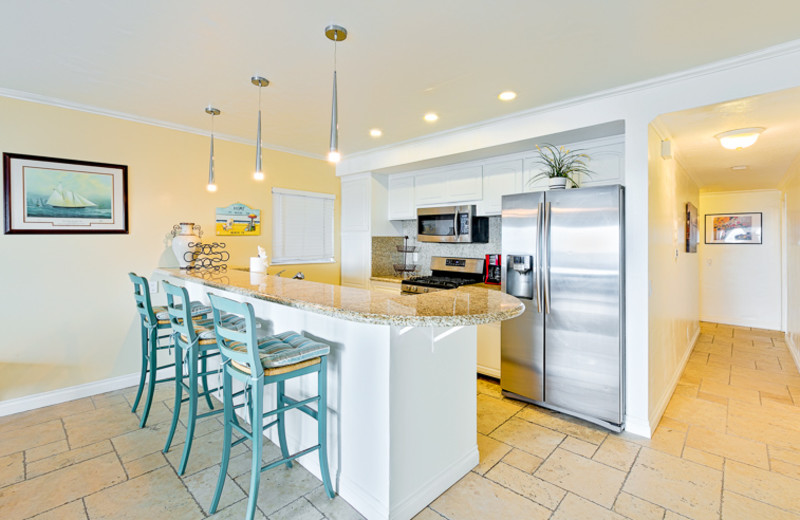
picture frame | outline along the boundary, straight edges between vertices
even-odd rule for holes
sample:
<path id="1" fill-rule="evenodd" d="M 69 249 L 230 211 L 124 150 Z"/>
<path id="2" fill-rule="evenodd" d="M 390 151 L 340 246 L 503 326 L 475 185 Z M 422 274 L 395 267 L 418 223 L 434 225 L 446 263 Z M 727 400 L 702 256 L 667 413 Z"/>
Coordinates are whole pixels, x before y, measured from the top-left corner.
<path id="1" fill-rule="evenodd" d="M 261 234 L 261 211 L 242 203 L 235 203 L 225 207 L 216 207 L 215 223 L 216 236 L 253 236 Z"/>
<path id="2" fill-rule="evenodd" d="M 752 212 L 750 213 L 731 213 L 705 214 L 705 244 L 762 244 L 762 212 Z"/>
<path id="3" fill-rule="evenodd" d="M 5 234 L 60 234 L 129 233 L 127 189 L 127 166 L 103 163 L 12 153 L 3 153 Z"/>
<path id="4" fill-rule="evenodd" d="M 687 202 L 686 205 L 686 253 L 697 253 L 697 249 L 699 240 L 698 211 L 696 207 L 691 202 Z"/>

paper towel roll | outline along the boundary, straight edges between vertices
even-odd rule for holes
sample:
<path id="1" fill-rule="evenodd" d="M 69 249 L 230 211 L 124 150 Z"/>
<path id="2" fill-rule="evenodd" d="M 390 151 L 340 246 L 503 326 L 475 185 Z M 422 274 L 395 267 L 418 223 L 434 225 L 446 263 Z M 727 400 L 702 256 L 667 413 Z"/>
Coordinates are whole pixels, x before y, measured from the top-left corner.
<path id="1" fill-rule="evenodd" d="M 260 257 L 250 257 L 250 272 L 262 273 L 266 271 L 266 266 L 265 259 Z"/>

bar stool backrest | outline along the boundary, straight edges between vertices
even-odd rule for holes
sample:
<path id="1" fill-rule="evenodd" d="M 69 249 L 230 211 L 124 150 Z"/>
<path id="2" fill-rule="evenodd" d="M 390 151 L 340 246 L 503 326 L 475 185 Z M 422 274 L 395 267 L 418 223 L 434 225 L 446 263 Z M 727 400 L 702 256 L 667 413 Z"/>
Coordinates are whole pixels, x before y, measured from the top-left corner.
<path id="1" fill-rule="evenodd" d="M 137 310 L 141 316 L 144 325 L 149 328 L 153 328 L 157 326 L 157 319 L 153 310 L 150 297 L 149 285 L 147 279 L 130 272 L 129 276 L 134 286 L 134 296 Z"/>
<path id="2" fill-rule="evenodd" d="M 246 302 L 239 302 L 212 294 L 208 294 L 213 314 L 214 325 L 217 337 L 217 343 L 225 363 L 229 359 L 240 364 L 248 366 L 253 377 L 263 377 L 264 373 L 259 355 L 253 306 Z M 240 331 L 226 327 L 222 322 L 221 317 L 225 313 L 245 317 L 245 331 Z M 233 346 L 244 345 L 247 351 L 234 350 Z"/>
<path id="3" fill-rule="evenodd" d="M 165 281 L 161 283 L 167 295 L 167 308 L 170 318 L 170 322 L 172 329 L 177 335 L 187 338 L 188 344 L 193 345 L 197 339 L 197 335 L 194 326 L 191 314 L 191 304 L 187 290 L 183 287 L 179 287 Z"/>

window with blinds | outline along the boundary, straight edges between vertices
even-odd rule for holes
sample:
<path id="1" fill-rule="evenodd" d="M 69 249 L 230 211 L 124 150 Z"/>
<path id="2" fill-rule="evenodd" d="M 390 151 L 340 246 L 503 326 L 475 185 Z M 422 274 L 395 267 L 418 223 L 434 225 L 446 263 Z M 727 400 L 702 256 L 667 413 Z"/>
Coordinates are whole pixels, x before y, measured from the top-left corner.
<path id="1" fill-rule="evenodd" d="M 272 264 L 289 263 L 321 263 L 334 261 L 334 208 L 335 196 L 331 194 L 272 188 L 273 206 L 273 231 Z"/>

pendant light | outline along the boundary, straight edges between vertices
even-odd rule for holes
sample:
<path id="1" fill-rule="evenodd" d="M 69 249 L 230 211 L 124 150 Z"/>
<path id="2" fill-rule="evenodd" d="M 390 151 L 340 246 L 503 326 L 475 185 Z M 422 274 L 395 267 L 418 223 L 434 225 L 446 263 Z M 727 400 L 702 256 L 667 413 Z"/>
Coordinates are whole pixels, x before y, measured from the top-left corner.
<path id="1" fill-rule="evenodd" d="M 221 114 L 220 110 L 209 105 L 205 108 L 205 112 L 211 115 L 212 122 L 211 127 L 210 152 L 209 163 L 209 172 L 207 188 L 209 192 L 217 192 L 217 187 L 215 183 L 214 160 L 214 117 Z"/>
<path id="2" fill-rule="evenodd" d="M 337 100 L 336 43 L 345 40 L 347 36 L 347 31 L 344 27 L 337 25 L 330 25 L 325 28 L 325 33 L 328 38 L 334 41 L 334 63 L 333 86 L 332 112 L 331 119 L 330 149 L 328 156 L 328 160 L 335 163 L 339 161 L 341 156 L 338 150 L 338 119 Z"/>
<path id="3" fill-rule="evenodd" d="M 269 81 L 265 78 L 260 76 L 253 76 L 251 79 L 251 83 L 259 87 L 259 100 L 258 104 L 259 108 L 258 113 L 258 120 L 256 144 L 257 148 L 255 170 L 253 174 L 253 178 L 258 181 L 264 180 L 264 174 L 262 168 L 262 150 L 261 127 L 261 89 L 269 85 Z"/>

